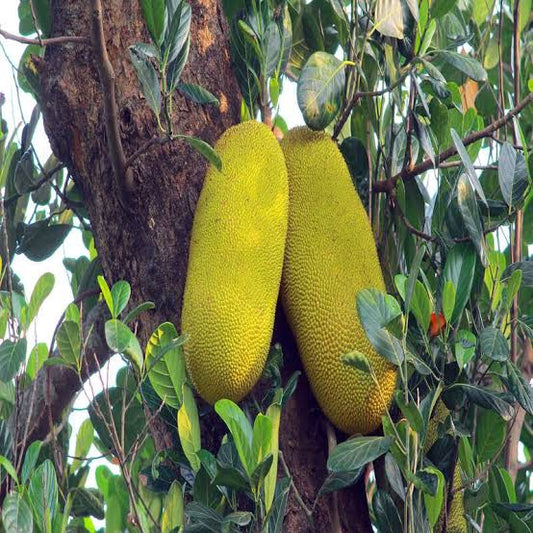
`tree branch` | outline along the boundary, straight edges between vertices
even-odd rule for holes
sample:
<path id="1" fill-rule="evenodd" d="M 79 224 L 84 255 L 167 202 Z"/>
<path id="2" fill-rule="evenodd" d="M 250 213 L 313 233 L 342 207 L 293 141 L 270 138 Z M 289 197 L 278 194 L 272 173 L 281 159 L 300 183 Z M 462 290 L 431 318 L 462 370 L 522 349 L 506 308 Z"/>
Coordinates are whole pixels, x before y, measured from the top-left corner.
<path id="1" fill-rule="evenodd" d="M 411 169 L 404 169 L 399 173 L 385 180 L 374 183 L 373 188 L 373 193 L 385 193 L 390 194 L 395 187 L 398 180 L 408 181 L 416 176 L 421 174 L 453 156 L 457 154 L 456 146 L 452 146 L 437 155 L 435 159 L 435 166 L 431 159 L 426 159 Z M 510 121 L 524 109 L 533 102 L 533 93 L 531 93 L 521 101 L 505 115 L 480 131 L 473 132 L 462 139 L 463 144 L 467 146 L 480 140 L 487 137 L 491 137 L 493 133 Z"/>
<path id="2" fill-rule="evenodd" d="M 107 52 L 103 23 L 103 14 L 101 0 L 92 0 L 92 33 L 96 64 L 102 89 L 104 108 L 104 120 L 109 156 L 117 184 L 122 206 L 126 207 L 127 203 L 126 199 L 127 193 L 133 189 L 133 180 L 132 173 L 126 170 L 126 160 L 121 139 L 119 125 L 119 113 L 116 98 L 115 74 Z"/>
<path id="3" fill-rule="evenodd" d="M 82 44 L 91 46 L 90 40 L 84 36 L 62 36 L 43 39 L 36 39 L 28 38 L 10 33 L 0 28 L 0 36 L 4 37 L 5 39 L 15 41 L 24 44 L 42 46 L 46 46 L 68 44 Z"/>

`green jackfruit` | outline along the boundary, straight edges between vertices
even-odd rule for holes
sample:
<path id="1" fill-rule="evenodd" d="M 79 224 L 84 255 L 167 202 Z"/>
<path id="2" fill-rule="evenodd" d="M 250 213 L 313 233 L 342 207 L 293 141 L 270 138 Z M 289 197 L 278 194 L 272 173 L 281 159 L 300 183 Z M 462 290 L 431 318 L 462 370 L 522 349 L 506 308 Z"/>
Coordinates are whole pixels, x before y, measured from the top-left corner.
<path id="1" fill-rule="evenodd" d="M 222 135 L 215 147 L 223 166 L 221 172 L 212 166 L 208 170 L 194 216 L 182 313 L 182 332 L 188 336 L 184 351 L 188 374 L 199 394 L 211 404 L 224 397 L 237 402 L 250 391 L 262 373 L 270 343 L 282 268 L 288 218 L 288 193 L 287 172 L 282 152 L 273 134 L 266 126 L 253 120 L 230 128 Z"/>
<path id="2" fill-rule="evenodd" d="M 296 339 L 305 370 L 317 400 L 324 412 L 334 425 L 348 434 L 373 432 L 380 424 L 382 416 L 390 403 L 396 382 L 396 369 L 373 349 L 359 321 L 356 306 L 356 294 L 360 289 L 372 287 L 385 290 L 384 283 L 371 228 L 367 216 L 351 180 L 346 164 L 336 145 L 325 133 L 312 131 L 306 128 L 298 128 L 289 132 L 281 143 L 286 160 L 289 178 L 289 225 L 282 281 L 282 299 L 289 322 Z M 366 354 L 379 380 L 379 388 L 369 375 L 341 363 L 340 356 L 355 350 Z"/>

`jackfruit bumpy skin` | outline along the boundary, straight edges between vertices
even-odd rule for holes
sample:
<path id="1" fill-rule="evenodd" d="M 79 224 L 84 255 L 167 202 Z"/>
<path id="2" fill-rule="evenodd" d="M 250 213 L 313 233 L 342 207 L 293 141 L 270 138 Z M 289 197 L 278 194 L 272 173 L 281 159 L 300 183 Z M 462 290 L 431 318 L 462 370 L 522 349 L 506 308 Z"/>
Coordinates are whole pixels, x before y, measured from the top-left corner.
<path id="1" fill-rule="evenodd" d="M 314 132 L 306 128 L 296 128 L 288 133 L 281 143 L 286 160 L 289 178 L 289 225 L 282 282 L 282 301 L 292 330 L 295 336 L 306 373 L 318 402 L 330 421 L 344 432 L 366 434 L 376 429 L 391 400 L 396 384 L 396 369 L 372 348 L 357 316 L 356 295 L 360 289 L 372 287 L 385 290 L 384 283 L 371 228 L 367 215 L 352 183 L 348 169 L 335 143 L 324 132 Z M 380 383 L 379 391 L 369 375 L 341 363 L 340 355 L 356 350 L 368 356 Z"/>
<path id="2" fill-rule="evenodd" d="M 189 377 L 200 395 L 211 404 L 222 398 L 238 401 L 248 393 L 260 377 L 265 363 L 270 343 L 281 276 L 288 219 L 288 187 L 286 166 L 280 146 L 271 131 L 264 125 L 254 121 L 249 121 L 230 128 L 221 137 L 215 147 L 223 166 L 221 172 L 211 165 L 208 170 L 195 213 L 191 237 L 188 268 L 182 311 L 182 332 L 189 337 L 183 348 Z"/>

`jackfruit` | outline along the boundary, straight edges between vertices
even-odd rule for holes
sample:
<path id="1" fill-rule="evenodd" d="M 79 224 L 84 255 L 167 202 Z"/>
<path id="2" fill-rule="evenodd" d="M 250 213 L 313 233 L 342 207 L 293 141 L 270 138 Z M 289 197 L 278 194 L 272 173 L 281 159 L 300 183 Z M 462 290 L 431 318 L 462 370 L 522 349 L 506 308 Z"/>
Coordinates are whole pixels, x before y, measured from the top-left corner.
<path id="1" fill-rule="evenodd" d="M 295 128 L 280 142 L 286 159 L 289 178 L 289 223 L 281 290 L 282 300 L 290 326 L 295 336 L 303 365 L 318 403 L 331 422 L 344 432 L 366 434 L 376 429 L 391 400 L 396 384 L 396 368 L 378 354 L 370 344 L 357 316 L 356 295 L 360 289 L 372 287 L 384 290 L 385 286 L 369 221 L 351 180 L 348 169 L 335 143 L 324 132 L 314 132 L 306 128 Z M 370 375 L 341 363 L 340 356 L 355 350 L 366 354 L 379 380 L 378 388 Z"/>
<path id="2" fill-rule="evenodd" d="M 210 165 L 201 192 L 193 221 L 188 264 L 182 311 L 182 333 L 188 336 L 184 351 L 188 375 L 199 394 L 211 405 L 223 397 L 237 402 L 249 392 L 261 375 L 269 348 L 281 275 L 288 219 L 288 186 L 286 165 L 279 144 L 270 130 L 254 120 L 229 128 L 214 146 L 222 162 L 222 172 Z"/>
<path id="3" fill-rule="evenodd" d="M 459 463 L 457 462 L 455 466 L 452 484 L 453 490 L 458 490 L 454 494 L 452 500 L 448 502 L 449 509 L 446 523 L 446 527 L 444 530 L 444 518 L 445 506 L 442 510 L 435 528 L 435 532 L 462 533 L 467 533 L 467 524 L 464 515 L 464 495 L 461 489 L 462 482 Z M 446 419 L 450 412 L 442 400 L 439 400 L 435 407 L 426 432 L 426 438 L 424 448 L 424 453 L 428 452 L 438 439 L 438 426 Z M 448 492 L 446 488 L 445 493 L 447 498 Z"/>

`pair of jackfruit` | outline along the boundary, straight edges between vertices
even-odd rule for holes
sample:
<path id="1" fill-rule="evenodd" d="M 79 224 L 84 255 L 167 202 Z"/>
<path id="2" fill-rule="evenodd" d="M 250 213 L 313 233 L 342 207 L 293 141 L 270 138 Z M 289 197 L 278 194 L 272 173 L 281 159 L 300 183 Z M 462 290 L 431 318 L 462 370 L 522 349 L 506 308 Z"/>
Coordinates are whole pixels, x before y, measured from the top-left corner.
<path id="1" fill-rule="evenodd" d="M 188 373 L 199 394 L 211 404 L 224 397 L 238 401 L 248 393 L 261 376 L 270 344 L 280 281 L 282 301 L 313 391 L 324 413 L 338 428 L 348 433 L 367 433 L 376 429 L 391 399 L 396 383 L 396 369 L 373 350 L 357 317 L 356 294 L 362 288 L 375 287 L 384 291 L 384 283 L 368 218 L 353 185 L 346 165 L 336 145 L 325 133 L 299 128 L 290 131 L 280 143 L 265 125 L 252 121 L 229 128 L 215 146 L 223 164 L 222 171 L 209 167 L 194 218 L 182 314 L 182 331 L 189 338 L 184 348 Z M 344 365 L 339 356 L 355 350 L 367 355 L 379 380 L 378 388 L 368 374 Z"/>

